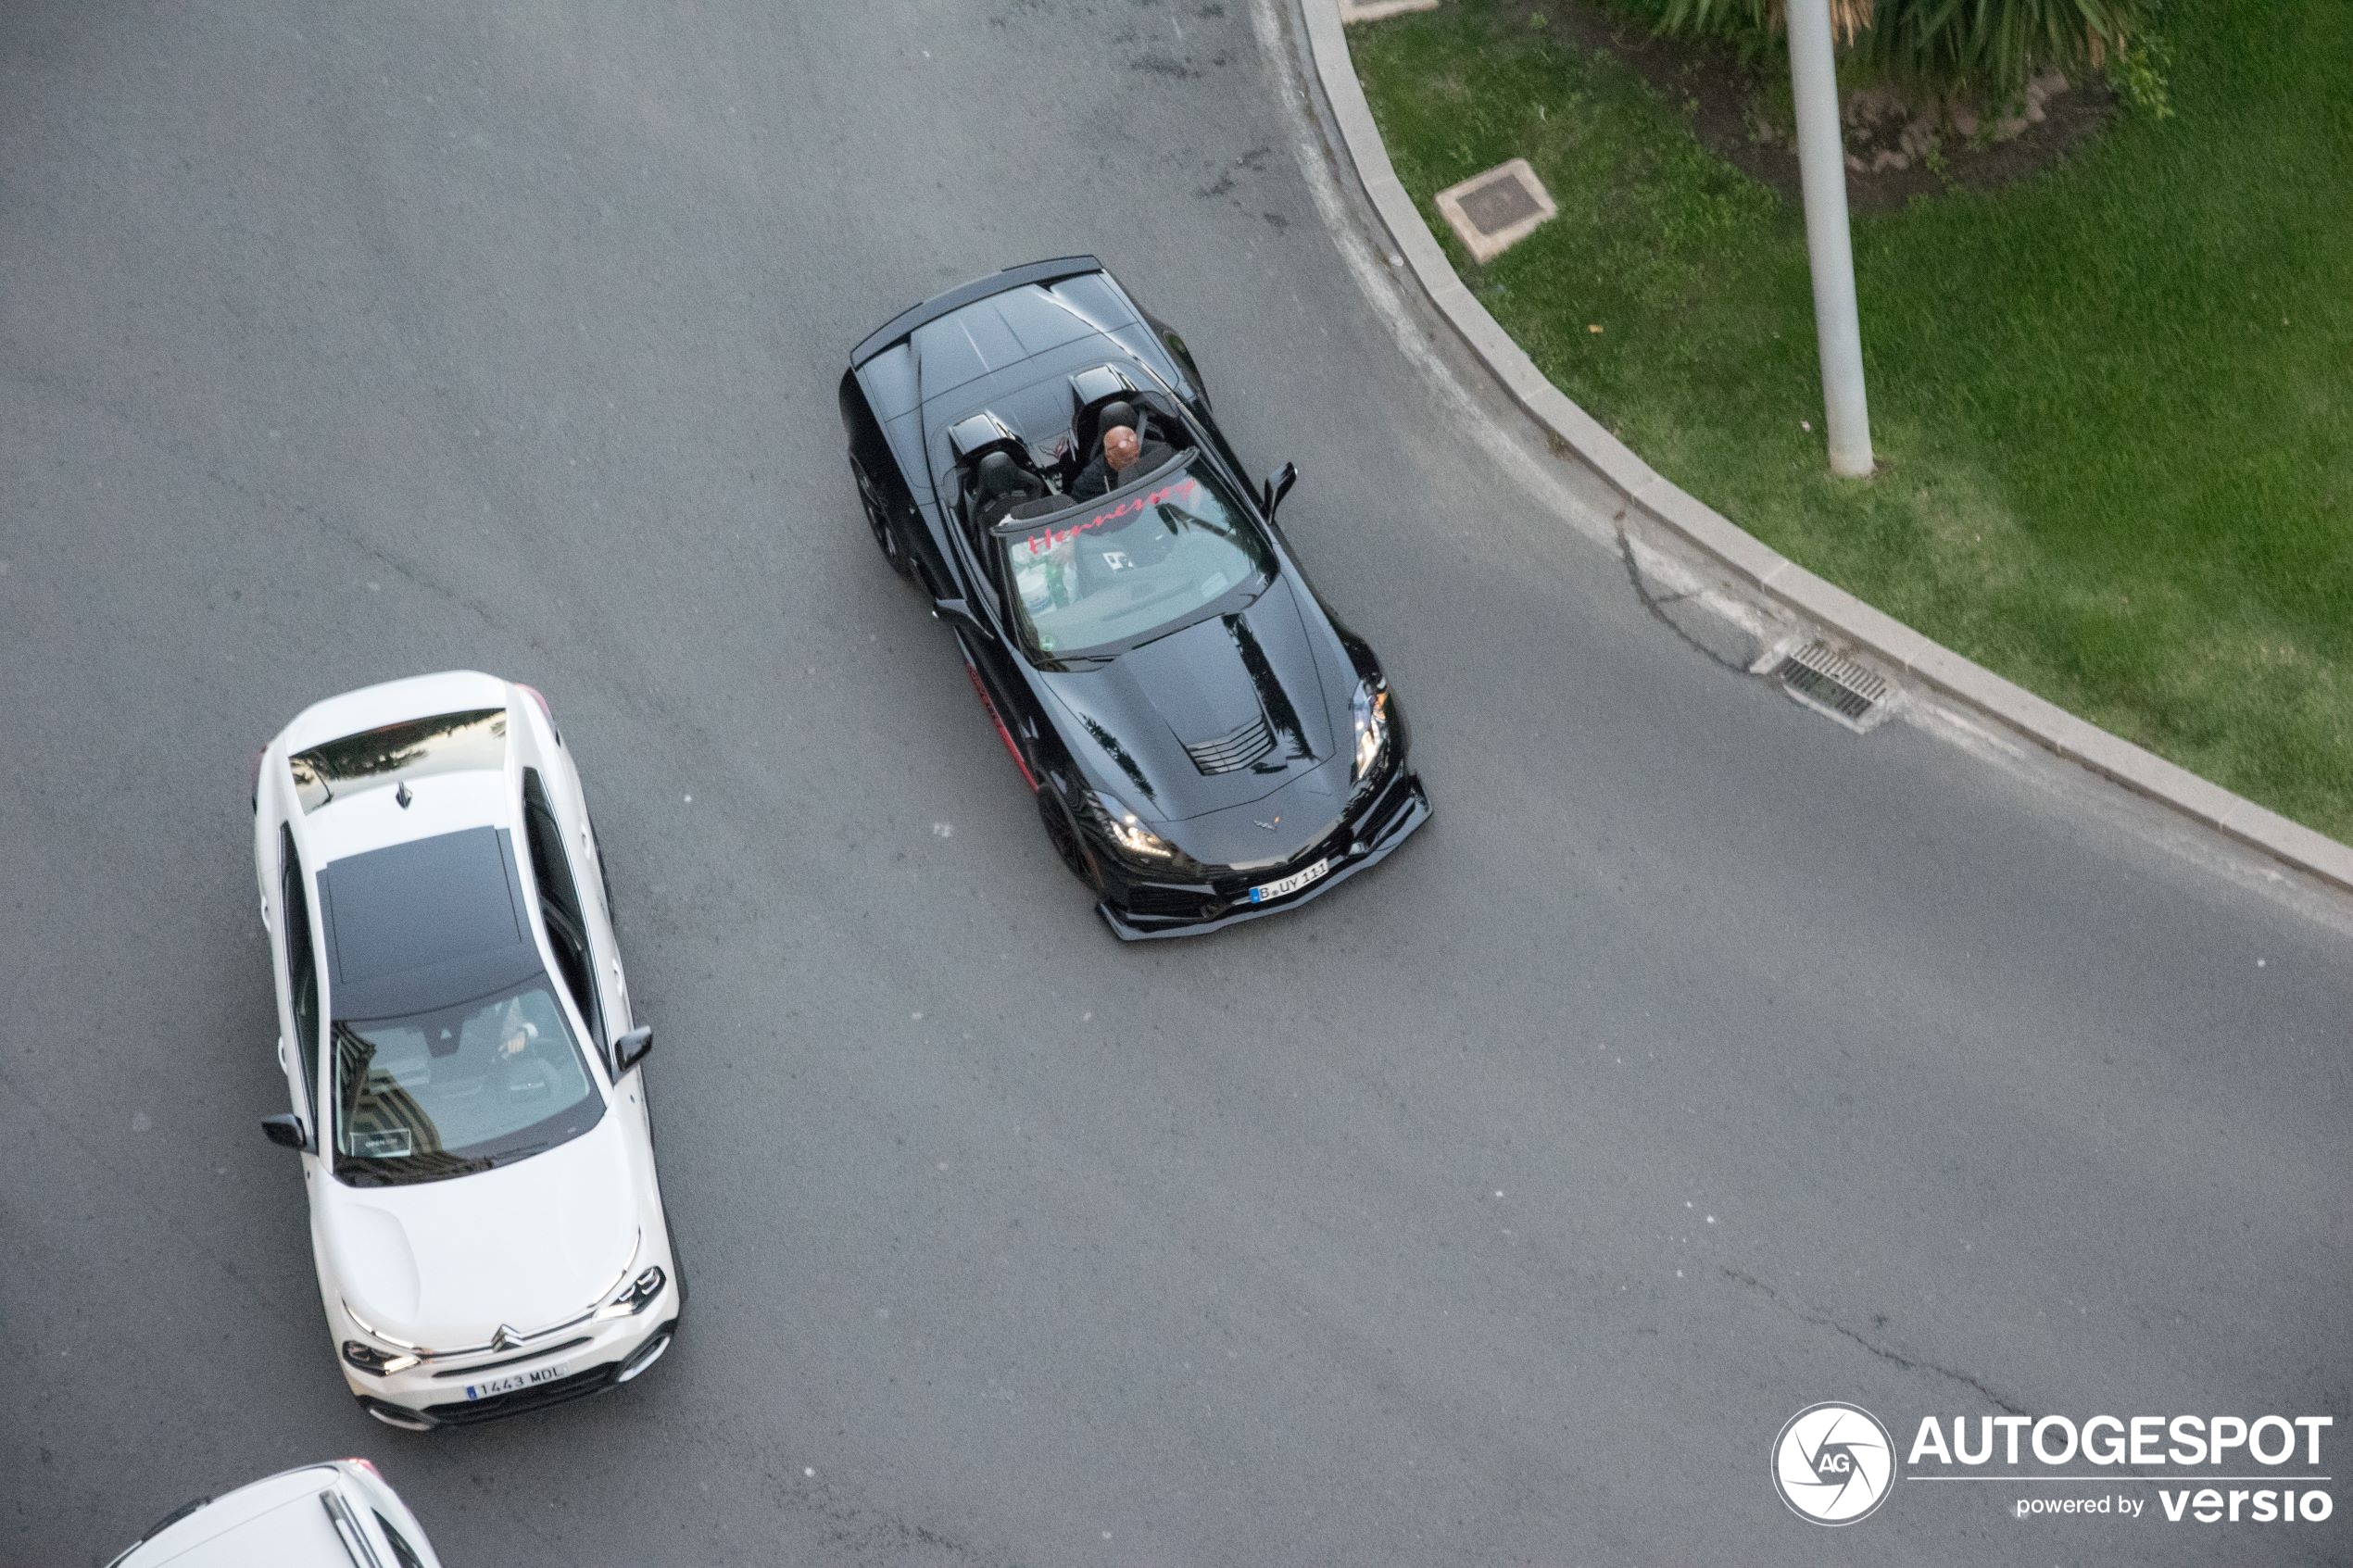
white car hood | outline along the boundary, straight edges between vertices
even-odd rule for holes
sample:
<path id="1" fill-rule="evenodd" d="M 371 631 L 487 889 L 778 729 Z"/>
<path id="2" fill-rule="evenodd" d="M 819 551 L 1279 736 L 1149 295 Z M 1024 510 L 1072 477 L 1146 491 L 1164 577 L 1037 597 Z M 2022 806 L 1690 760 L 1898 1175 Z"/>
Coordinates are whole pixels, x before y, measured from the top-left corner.
<path id="1" fill-rule="evenodd" d="M 320 1173 L 314 1225 L 323 1286 L 367 1325 L 409 1344 L 445 1350 L 486 1345 L 502 1323 L 525 1336 L 576 1317 L 618 1286 L 638 1246 L 638 1212 L 622 1115 L 610 1107 L 596 1127 L 555 1149 L 482 1173 L 402 1186 L 350 1188 Z"/>

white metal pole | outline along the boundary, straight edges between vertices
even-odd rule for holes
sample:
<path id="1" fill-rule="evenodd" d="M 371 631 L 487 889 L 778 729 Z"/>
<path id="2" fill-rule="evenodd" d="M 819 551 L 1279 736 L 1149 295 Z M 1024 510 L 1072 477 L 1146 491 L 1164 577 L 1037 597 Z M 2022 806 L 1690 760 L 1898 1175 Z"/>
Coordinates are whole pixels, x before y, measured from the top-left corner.
<path id="1" fill-rule="evenodd" d="M 1873 470 L 1846 198 L 1845 169 L 1828 0 L 1786 0 L 1786 21 L 1802 185 L 1831 471 L 1842 476 L 1868 476 Z"/>

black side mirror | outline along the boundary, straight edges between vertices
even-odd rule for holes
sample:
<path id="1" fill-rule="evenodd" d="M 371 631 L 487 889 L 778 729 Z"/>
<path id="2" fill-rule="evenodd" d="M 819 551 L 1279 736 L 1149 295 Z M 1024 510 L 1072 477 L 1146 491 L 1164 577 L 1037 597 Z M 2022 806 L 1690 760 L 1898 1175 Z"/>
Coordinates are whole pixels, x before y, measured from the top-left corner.
<path id="1" fill-rule="evenodd" d="M 274 1144 L 300 1151 L 309 1152 L 311 1145 L 307 1132 L 298 1117 L 289 1112 L 261 1118 L 261 1124 L 269 1140 Z"/>
<path id="2" fill-rule="evenodd" d="M 617 1080 L 636 1066 L 650 1052 L 653 1032 L 649 1026 L 641 1026 L 623 1035 L 613 1042 L 611 1051 L 614 1076 Z"/>
<path id="3" fill-rule="evenodd" d="M 1263 495 L 1263 510 L 1271 518 L 1296 482 L 1298 475 L 1296 465 L 1287 461 L 1271 473 L 1265 481 Z"/>

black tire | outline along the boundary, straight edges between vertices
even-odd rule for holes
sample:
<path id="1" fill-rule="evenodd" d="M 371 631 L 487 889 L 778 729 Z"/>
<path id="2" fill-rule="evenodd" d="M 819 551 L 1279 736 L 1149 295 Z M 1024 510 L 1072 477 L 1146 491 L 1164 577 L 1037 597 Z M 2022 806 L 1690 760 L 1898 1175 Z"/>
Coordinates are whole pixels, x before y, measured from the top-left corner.
<path id="1" fill-rule="evenodd" d="M 1049 786 L 1041 786 L 1036 791 L 1035 797 L 1047 837 L 1063 864 L 1078 879 L 1091 887 L 1095 885 L 1096 877 L 1070 814 L 1055 790 Z"/>
<path id="2" fill-rule="evenodd" d="M 894 571 L 902 578 L 912 578 L 914 571 L 913 562 L 890 525 L 890 505 L 887 494 L 867 473 L 862 465 L 853 454 L 849 462 L 863 511 L 876 545 Z"/>

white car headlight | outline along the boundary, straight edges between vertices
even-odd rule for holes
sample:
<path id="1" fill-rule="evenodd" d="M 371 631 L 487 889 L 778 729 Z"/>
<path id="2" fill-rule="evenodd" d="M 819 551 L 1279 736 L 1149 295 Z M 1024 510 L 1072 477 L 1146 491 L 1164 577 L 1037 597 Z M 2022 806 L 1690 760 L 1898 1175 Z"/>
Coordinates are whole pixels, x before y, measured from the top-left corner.
<path id="1" fill-rule="evenodd" d="M 405 1371 L 419 1364 L 421 1359 L 413 1354 L 387 1350 L 355 1340 L 346 1340 L 340 1347 L 341 1355 L 348 1364 L 372 1376 L 383 1377 Z"/>
<path id="2" fill-rule="evenodd" d="M 1368 777 L 1386 754 L 1390 739 L 1389 694 L 1384 678 L 1374 676 L 1361 683 L 1351 702 L 1354 739 L 1354 760 L 1352 781 L 1359 784 Z"/>
<path id="3" fill-rule="evenodd" d="M 666 1273 L 657 1265 L 646 1269 L 612 1300 L 598 1310 L 596 1314 L 597 1321 L 608 1321 L 642 1313 L 660 1298 L 666 1283 Z"/>

